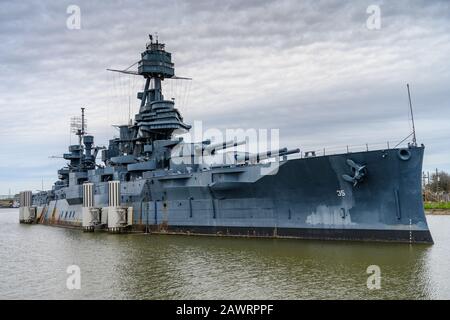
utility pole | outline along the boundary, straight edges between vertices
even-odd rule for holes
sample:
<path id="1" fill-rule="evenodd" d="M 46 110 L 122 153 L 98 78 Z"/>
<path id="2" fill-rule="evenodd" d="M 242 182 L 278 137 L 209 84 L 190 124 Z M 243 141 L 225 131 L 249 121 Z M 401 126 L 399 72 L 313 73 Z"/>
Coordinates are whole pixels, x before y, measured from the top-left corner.
<path id="1" fill-rule="evenodd" d="M 426 179 L 425 181 L 426 177 L 424 170 L 422 173 L 422 194 L 425 202 L 426 200 L 427 202 L 427 196 L 426 183 Z"/>
<path id="2" fill-rule="evenodd" d="M 422 174 L 422 184 L 424 190 L 426 186 L 426 176 L 424 171 Z"/>
<path id="3" fill-rule="evenodd" d="M 435 172 L 436 177 L 435 175 L 436 183 L 436 193 L 440 192 L 439 191 L 439 175 L 437 167 L 436 170 L 436 174 Z"/>

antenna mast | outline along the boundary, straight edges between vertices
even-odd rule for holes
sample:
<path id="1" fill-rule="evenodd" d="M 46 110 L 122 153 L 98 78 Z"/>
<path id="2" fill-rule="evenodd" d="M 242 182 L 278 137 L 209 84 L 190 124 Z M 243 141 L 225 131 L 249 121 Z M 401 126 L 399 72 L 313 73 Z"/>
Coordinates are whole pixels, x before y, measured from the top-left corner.
<path id="1" fill-rule="evenodd" d="M 84 112 L 85 108 L 82 107 L 81 109 L 82 113 L 81 125 L 80 140 L 83 135 L 84 137 L 85 131 L 85 117 Z M 81 146 L 81 143 L 80 144 Z"/>
<path id="2" fill-rule="evenodd" d="M 71 132 L 72 132 L 76 134 L 79 138 L 79 144 L 81 147 L 82 143 L 82 139 L 85 134 L 86 134 L 87 122 L 85 118 L 84 112 L 85 108 L 81 108 L 82 113 L 81 117 L 77 116 L 71 118 L 71 124 L 70 122 Z"/>
<path id="3" fill-rule="evenodd" d="M 410 110 L 412 122 L 413 133 L 412 131 L 413 139 L 413 145 L 416 146 L 417 146 L 416 136 L 415 129 L 415 124 L 414 120 L 413 111 L 411 100 L 410 89 L 409 84 L 407 84 L 407 88 L 409 101 Z"/>

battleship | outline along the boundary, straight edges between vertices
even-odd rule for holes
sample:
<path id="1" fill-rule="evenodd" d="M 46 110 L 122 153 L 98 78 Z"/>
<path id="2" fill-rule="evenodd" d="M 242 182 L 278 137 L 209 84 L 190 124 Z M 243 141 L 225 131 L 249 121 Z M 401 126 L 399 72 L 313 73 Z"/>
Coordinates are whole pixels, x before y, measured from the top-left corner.
<path id="1" fill-rule="evenodd" d="M 424 212 L 421 187 L 421 176 L 424 147 L 414 140 L 406 146 L 327 155 L 284 148 L 256 153 L 235 151 L 247 141 L 232 140 L 213 143 L 209 140 L 188 142 L 174 134 L 179 131 L 188 132 L 192 127 L 185 122 L 173 99 L 165 99 L 162 85 L 165 80 L 182 79 L 176 76 L 171 54 L 162 43 L 151 36 L 137 64 L 137 71 L 109 69 L 145 78 L 143 91 L 136 93 L 141 105 L 132 122 L 118 126 L 119 136 L 110 140 L 108 147 L 95 146 L 93 136 L 86 133 L 84 111 L 81 125 L 77 132 L 78 144 L 70 145 L 63 157 L 68 164 L 58 171 L 58 178 L 51 190 L 38 192 L 24 191 L 20 193 L 19 222 L 77 228 L 90 232 L 102 231 L 114 233 L 141 232 L 161 234 L 205 235 L 334 240 L 383 241 L 413 243 L 433 243 Z M 212 165 L 201 159 L 223 153 L 229 161 Z M 275 173 L 267 174 L 267 169 L 277 163 Z M 101 161 L 96 160 L 101 153 Z"/>

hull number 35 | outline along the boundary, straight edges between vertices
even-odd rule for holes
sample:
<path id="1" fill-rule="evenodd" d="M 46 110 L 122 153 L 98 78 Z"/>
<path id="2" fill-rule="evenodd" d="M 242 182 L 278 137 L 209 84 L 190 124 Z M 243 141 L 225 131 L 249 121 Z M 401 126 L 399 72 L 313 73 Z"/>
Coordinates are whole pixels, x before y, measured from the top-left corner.
<path id="1" fill-rule="evenodd" d="M 341 189 L 337 189 L 339 190 L 336 190 L 337 196 L 340 197 L 345 197 L 346 193 L 345 195 L 345 190 Z"/>

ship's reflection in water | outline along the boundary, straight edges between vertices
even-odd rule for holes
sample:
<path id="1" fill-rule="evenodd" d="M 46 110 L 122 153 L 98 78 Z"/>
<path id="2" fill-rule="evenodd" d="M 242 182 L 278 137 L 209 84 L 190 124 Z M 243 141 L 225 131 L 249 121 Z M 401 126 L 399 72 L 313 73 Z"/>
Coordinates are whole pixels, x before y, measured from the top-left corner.
<path id="1" fill-rule="evenodd" d="M 450 216 L 432 216 L 428 218 L 435 246 L 398 244 L 231 238 L 181 236 L 113 235 L 98 233 L 92 234 L 79 231 L 36 225 L 19 225 L 17 209 L 0 210 L 0 298 L 13 299 L 25 298 L 76 299 L 242 299 L 411 299 L 450 298 L 450 279 L 447 275 L 450 269 L 450 236 L 447 231 L 450 227 Z M 81 270 L 81 290 L 69 290 L 66 286 L 67 275 L 66 270 L 69 265 L 78 265 Z M 367 289 L 367 268 L 371 264 L 381 268 L 381 290 L 371 290 Z"/>

